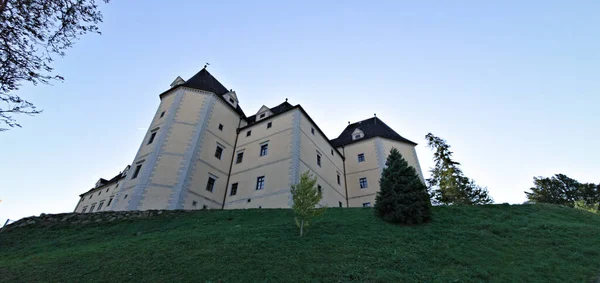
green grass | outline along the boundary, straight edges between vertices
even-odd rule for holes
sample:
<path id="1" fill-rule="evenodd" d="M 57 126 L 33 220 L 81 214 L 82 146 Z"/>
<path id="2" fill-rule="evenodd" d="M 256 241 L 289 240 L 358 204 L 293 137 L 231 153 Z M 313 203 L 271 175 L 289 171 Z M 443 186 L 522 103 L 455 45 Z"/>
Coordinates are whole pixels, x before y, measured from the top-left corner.
<path id="1" fill-rule="evenodd" d="M 303 238 L 298 237 L 291 210 L 196 211 L 169 217 L 165 216 L 92 226 L 40 228 L 20 228 L 0 233 L 0 282 L 206 282 L 345 282 L 349 281 L 368 282 L 594 282 L 600 274 L 600 216 L 580 210 L 548 205 L 489 205 L 470 207 L 434 207 L 434 221 L 428 225 L 410 227 L 387 224 L 375 218 L 371 209 L 330 209 L 311 226 Z"/>

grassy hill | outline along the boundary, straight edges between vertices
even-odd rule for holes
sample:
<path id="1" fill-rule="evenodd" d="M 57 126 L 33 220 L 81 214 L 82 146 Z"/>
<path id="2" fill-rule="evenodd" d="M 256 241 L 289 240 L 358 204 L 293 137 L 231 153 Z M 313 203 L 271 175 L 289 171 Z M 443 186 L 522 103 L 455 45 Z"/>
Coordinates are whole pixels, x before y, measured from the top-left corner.
<path id="1" fill-rule="evenodd" d="M 414 227 L 394 226 L 374 218 L 372 209 L 331 209 L 310 227 L 306 236 L 299 239 L 290 210 L 197 211 L 169 217 L 165 216 L 88 226 L 41 228 L 20 228 L 0 233 L 0 282 L 30 282 L 49 281 L 72 282 L 175 282 L 182 281 L 205 282 L 286 282 L 309 281 L 340 282 L 352 281 L 385 282 L 467 282 L 476 281 L 509 282 L 594 282 L 600 274 L 600 216 L 574 209 L 548 205 L 490 205 L 474 207 L 434 207 L 434 223 Z"/>

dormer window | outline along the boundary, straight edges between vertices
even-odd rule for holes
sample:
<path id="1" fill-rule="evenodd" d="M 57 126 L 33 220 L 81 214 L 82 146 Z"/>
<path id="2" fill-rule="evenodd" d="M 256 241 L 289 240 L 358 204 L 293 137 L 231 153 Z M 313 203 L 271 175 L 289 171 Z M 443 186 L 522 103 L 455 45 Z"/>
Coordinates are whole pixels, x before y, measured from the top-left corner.
<path id="1" fill-rule="evenodd" d="M 238 101 L 236 93 L 234 91 L 230 91 L 222 95 L 223 100 L 228 103 L 236 109 Z"/>
<path id="2" fill-rule="evenodd" d="M 256 114 L 256 122 L 261 120 L 269 116 L 269 115 L 273 115 L 269 108 L 263 105 Z"/>
<path id="3" fill-rule="evenodd" d="M 352 134 L 352 140 L 355 140 L 360 139 L 364 137 L 364 132 L 363 132 L 359 129 L 357 128 Z"/>

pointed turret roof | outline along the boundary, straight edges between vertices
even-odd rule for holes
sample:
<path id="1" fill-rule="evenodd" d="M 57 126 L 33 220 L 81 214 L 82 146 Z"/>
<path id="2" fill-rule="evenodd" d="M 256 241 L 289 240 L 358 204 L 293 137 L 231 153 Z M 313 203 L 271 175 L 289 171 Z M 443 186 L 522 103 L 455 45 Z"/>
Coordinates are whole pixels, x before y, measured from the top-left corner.
<path id="1" fill-rule="evenodd" d="M 331 143 L 337 147 L 345 146 L 352 143 L 361 141 L 375 137 L 380 137 L 385 138 L 396 141 L 408 143 L 413 145 L 417 145 L 417 144 L 401 136 L 377 117 L 373 117 L 365 120 L 348 125 L 344 130 L 339 136 L 338 138 L 331 140 Z M 364 133 L 364 137 L 354 140 L 353 141 L 352 133 L 357 129 L 361 130 Z"/>
<path id="2" fill-rule="evenodd" d="M 184 83 L 181 85 L 188 87 L 207 91 L 212 92 L 218 95 L 222 95 L 228 92 L 228 89 L 226 88 L 204 68 Z"/>
<path id="3" fill-rule="evenodd" d="M 236 107 L 234 107 L 222 96 L 230 91 L 224 86 L 214 77 L 207 71 L 205 67 L 200 71 L 193 76 L 188 80 L 183 83 L 174 85 L 168 90 L 159 95 L 160 96 L 176 88 L 177 87 L 182 86 L 202 90 L 211 92 L 215 94 L 226 102 L 226 104 L 233 108 L 239 115 L 245 118 L 246 117 L 244 113 L 238 103 Z"/>

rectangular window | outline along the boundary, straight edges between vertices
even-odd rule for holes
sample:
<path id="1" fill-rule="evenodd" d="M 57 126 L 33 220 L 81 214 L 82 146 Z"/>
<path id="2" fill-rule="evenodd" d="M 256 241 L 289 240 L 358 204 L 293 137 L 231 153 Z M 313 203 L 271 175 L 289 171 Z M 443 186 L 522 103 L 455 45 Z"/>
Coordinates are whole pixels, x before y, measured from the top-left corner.
<path id="1" fill-rule="evenodd" d="M 256 190 L 260 190 L 264 189 L 265 179 L 265 177 L 263 176 L 259 176 L 261 177 L 257 177 L 257 179 Z"/>
<path id="2" fill-rule="evenodd" d="M 110 197 L 108 202 L 107 205 L 108 206 L 110 206 L 111 202 L 112 204 L 113 197 Z"/>
<path id="3" fill-rule="evenodd" d="M 234 183 L 231 185 L 230 196 L 233 196 L 237 194 L 238 183 Z"/>
<path id="4" fill-rule="evenodd" d="M 267 155 L 268 151 L 268 144 L 263 144 L 262 146 L 261 144 L 260 151 L 260 156 L 264 156 Z"/>
<path id="5" fill-rule="evenodd" d="M 360 153 L 359 155 L 358 153 L 358 160 L 359 164 L 360 162 L 364 162 L 365 160 L 365 158 L 364 153 Z"/>
<path id="6" fill-rule="evenodd" d="M 135 168 L 134 174 L 133 174 L 131 179 L 133 179 L 137 178 L 142 167 L 141 163 L 140 165 L 137 165 L 136 170 Z"/>
<path id="7" fill-rule="evenodd" d="M 229 97 L 229 100 L 231 103 L 235 103 L 234 99 L 230 98 Z"/>
<path id="8" fill-rule="evenodd" d="M 339 207 L 342 207 L 342 202 L 341 201 L 337 202 L 339 203 Z"/>
<path id="9" fill-rule="evenodd" d="M 367 178 L 366 177 L 364 178 L 360 178 L 359 181 L 361 190 L 362 189 L 367 188 L 368 186 L 367 182 Z"/>
<path id="10" fill-rule="evenodd" d="M 332 148 L 331 151 L 331 155 L 334 156 L 334 152 Z"/>
<path id="11" fill-rule="evenodd" d="M 239 152 L 238 154 L 237 152 L 236 163 L 237 164 L 238 164 L 242 162 L 243 160 L 243 154 L 244 154 L 243 152 Z"/>
<path id="12" fill-rule="evenodd" d="M 272 122 L 268 122 L 267 127 L 267 129 L 272 127 Z"/>
<path id="13" fill-rule="evenodd" d="M 193 201 L 192 204 L 193 207 L 196 207 L 197 203 L 197 201 Z"/>
<path id="14" fill-rule="evenodd" d="M 155 137 L 157 133 L 158 132 L 152 132 L 148 142 L 147 144 L 151 144 L 155 138 Z"/>
<path id="15" fill-rule="evenodd" d="M 341 178 L 340 174 L 337 174 L 337 181 L 338 185 L 341 185 Z"/>
<path id="16" fill-rule="evenodd" d="M 317 185 L 318 192 L 321 192 L 322 194 L 322 186 L 321 185 Z"/>
<path id="17" fill-rule="evenodd" d="M 311 127 L 311 132 L 314 136 L 315 131 L 314 133 L 314 128 Z"/>
<path id="18" fill-rule="evenodd" d="M 207 191 L 213 192 L 214 185 L 215 183 L 215 179 L 211 177 L 209 177 L 206 188 Z"/>
<path id="19" fill-rule="evenodd" d="M 317 154 L 317 164 L 320 168 L 321 166 L 321 155 Z"/>
<path id="20" fill-rule="evenodd" d="M 90 194 L 89 199 L 91 199 L 93 195 L 94 194 Z"/>
<path id="21" fill-rule="evenodd" d="M 98 206 L 97 211 L 100 211 L 104 204 L 104 201 L 100 201 Z"/>
<path id="22" fill-rule="evenodd" d="M 260 115 L 260 118 L 264 118 L 265 117 L 265 113 L 264 113 Z"/>
<path id="23" fill-rule="evenodd" d="M 87 207 L 85 207 L 83 208 L 81 213 L 85 213 L 87 211 Z"/>
<path id="24" fill-rule="evenodd" d="M 363 207 L 371 207 L 371 206 L 370 202 L 365 202 L 364 204 L 363 202 Z"/>
<path id="25" fill-rule="evenodd" d="M 163 111 L 160 116 L 160 118 L 164 117 L 166 111 Z"/>
<path id="26" fill-rule="evenodd" d="M 354 136 L 354 139 L 359 139 L 362 137 L 360 136 L 362 135 L 358 134 Z"/>
<path id="27" fill-rule="evenodd" d="M 251 130 L 249 130 L 248 132 L 247 130 L 246 137 L 247 137 L 251 136 Z"/>
<path id="28" fill-rule="evenodd" d="M 219 159 L 221 159 L 223 150 L 223 148 L 217 145 L 215 153 L 215 157 Z"/>
<path id="29" fill-rule="evenodd" d="M 89 213 L 93 212 L 96 204 L 95 203 L 91 205 L 90 210 L 89 212 L 91 212 Z"/>
<path id="30" fill-rule="evenodd" d="M 218 128 L 221 132 L 223 130 L 223 126 L 224 125 L 220 124 L 219 123 Z"/>

